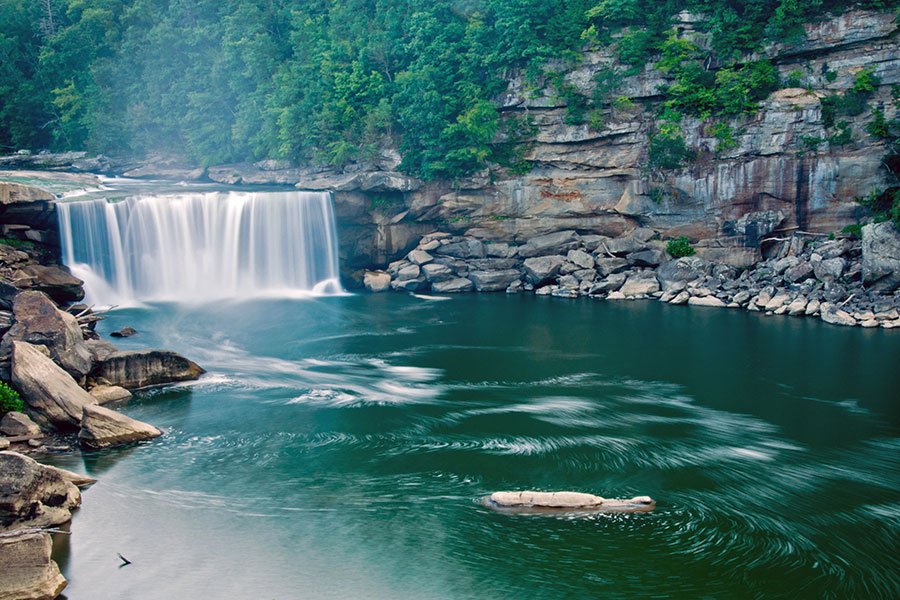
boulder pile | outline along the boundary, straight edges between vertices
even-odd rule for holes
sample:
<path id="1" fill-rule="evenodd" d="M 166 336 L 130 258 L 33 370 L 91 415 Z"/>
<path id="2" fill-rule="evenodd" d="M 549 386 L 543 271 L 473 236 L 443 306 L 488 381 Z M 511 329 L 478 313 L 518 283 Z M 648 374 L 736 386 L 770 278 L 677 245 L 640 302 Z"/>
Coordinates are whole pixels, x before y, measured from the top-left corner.
<path id="1" fill-rule="evenodd" d="M 385 271 L 368 271 L 363 282 L 373 292 L 388 290 L 443 293 L 476 292 L 528 292 L 566 298 L 588 297 L 607 300 L 654 299 L 672 304 L 735 308 L 781 315 L 818 317 L 834 325 L 892 328 L 900 327 L 900 231 L 890 222 L 864 226 L 861 241 L 848 236 L 837 238 L 801 233 L 767 241 L 756 262 L 748 267 L 732 265 L 743 263 L 747 248 L 734 249 L 739 260 L 729 261 L 729 248 L 699 248 L 697 255 L 674 259 L 667 252 L 667 245 L 652 229 L 638 228 L 619 238 L 563 231 L 531 238 L 521 244 L 486 241 L 469 236 L 457 236 L 442 232 L 427 234 L 404 259 L 391 263 Z"/>

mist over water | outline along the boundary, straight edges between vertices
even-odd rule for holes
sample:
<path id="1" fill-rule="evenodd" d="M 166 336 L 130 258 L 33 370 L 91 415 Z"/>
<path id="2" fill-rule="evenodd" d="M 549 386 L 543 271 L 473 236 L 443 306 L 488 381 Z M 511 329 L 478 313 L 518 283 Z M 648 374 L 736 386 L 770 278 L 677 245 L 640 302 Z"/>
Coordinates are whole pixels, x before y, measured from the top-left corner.
<path id="1" fill-rule="evenodd" d="M 57 551 L 72 600 L 95 598 L 446 598 L 807 597 L 891 597 L 898 586 L 896 551 L 900 526 L 900 376 L 895 367 L 900 340 L 893 332 L 835 328 L 819 322 L 691 307 L 497 295 L 461 295 L 442 302 L 392 293 L 298 300 L 266 300 L 198 306 L 158 304 L 113 312 L 100 326 L 103 334 L 129 324 L 141 333 L 120 343 L 126 348 L 170 347 L 194 358 L 211 373 L 197 383 L 141 392 L 123 411 L 165 429 L 165 437 L 134 447 L 58 458 L 59 465 L 92 473 L 100 481 L 86 492 L 65 547 Z M 583 517 L 518 517 L 493 513 L 477 504 L 481 495 L 504 489 L 579 490 L 611 497 L 654 496 L 659 504 L 651 514 Z M 117 551 L 134 562 L 119 570 Z"/>
<path id="2" fill-rule="evenodd" d="M 195 192 L 159 195 L 136 195 L 112 202 L 103 197 L 57 203 L 64 260 L 74 274 L 85 281 L 89 301 L 104 305 L 123 305 L 141 301 L 207 302 L 220 299 L 262 296 L 294 296 L 341 293 L 337 259 L 337 242 L 330 193 L 290 191 L 282 192 Z"/>

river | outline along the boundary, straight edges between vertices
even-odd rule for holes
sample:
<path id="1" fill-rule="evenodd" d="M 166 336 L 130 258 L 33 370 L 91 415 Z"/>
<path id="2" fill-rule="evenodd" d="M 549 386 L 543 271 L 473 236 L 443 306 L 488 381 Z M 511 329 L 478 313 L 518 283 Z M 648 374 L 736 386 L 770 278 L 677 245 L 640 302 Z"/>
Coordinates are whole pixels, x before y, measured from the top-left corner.
<path id="1" fill-rule="evenodd" d="M 209 372 L 200 382 L 139 392 L 123 411 L 166 430 L 163 437 L 134 447 L 55 457 L 55 464 L 92 474 L 100 482 L 86 490 L 70 536 L 57 536 L 55 555 L 70 584 L 64 595 L 71 600 L 206 598 L 601 598 L 892 597 L 900 587 L 897 553 L 900 525 L 900 335 L 890 331 L 837 328 L 815 320 L 646 302 L 567 300 L 520 295 L 463 295 L 441 300 L 397 294 L 363 294 L 309 299 L 265 299 L 197 305 L 153 304 L 113 311 L 98 327 L 103 335 L 128 324 L 140 333 L 117 343 L 124 348 L 170 347 L 201 363 Z M 477 500 L 494 490 L 578 490 L 610 497 L 653 496 L 659 504 L 651 514 L 580 517 L 503 515 L 484 509 Z M 121 568 L 117 552 L 133 562 Z"/>

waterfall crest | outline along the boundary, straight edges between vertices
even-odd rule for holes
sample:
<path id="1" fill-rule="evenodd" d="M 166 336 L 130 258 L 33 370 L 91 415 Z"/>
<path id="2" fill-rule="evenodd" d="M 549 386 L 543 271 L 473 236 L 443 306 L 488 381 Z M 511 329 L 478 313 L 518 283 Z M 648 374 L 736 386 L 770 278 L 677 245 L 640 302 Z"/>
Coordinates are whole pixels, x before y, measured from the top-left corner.
<path id="1" fill-rule="evenodd" d="M 84 282 L 88 299 L 99 304 L 120 304 L 139 301 L 203 302 L 227 298 L 337 294 L 342 292 L 339 282 L 337 240 L 330 194 L 313 192 L 240 192 L 235 191 L 133 196 L 117 202 L 101 199 L 57 203 L 64 263 Z"/>

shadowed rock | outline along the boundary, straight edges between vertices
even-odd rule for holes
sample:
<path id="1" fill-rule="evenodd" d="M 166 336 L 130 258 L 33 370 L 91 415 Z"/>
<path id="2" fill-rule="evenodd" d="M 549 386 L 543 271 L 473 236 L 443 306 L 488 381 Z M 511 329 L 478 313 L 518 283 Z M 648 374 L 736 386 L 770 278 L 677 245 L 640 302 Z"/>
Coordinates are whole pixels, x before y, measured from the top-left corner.
<path id="1" fill-rule="evenodd" d="M 71 520 L 71 511 L 81 504 L 81 495 L 78 487 L 58 470 L 38 463 L 29 457 L 13 452 L 0 452 L 0 530 L 9 530 L 30 527 L 44 527 L 57 526 Z"/>
<path id="2" fill-rule="evenodd" d="M 621 499 L 608 499 L 590 494 L 569 491 L 555 492 L 523 491 L 515 492 L 503 491 L 505 492 L 495 492 L 483 499 L 483 505 L 496 510 L 523 513 L 586 512 L 633 513 L 653 511 L 656 502 L 647 496 L 640 496 L 625 500 Z"/>
<path id="3" fill-rule="evenodd" d="M 141 351 L 124 351 L 112 353 L 95 364 L 92 374 L 95 378 L 105 378 L 110 384 L 129 389 L 133 389 L 175 382 L 198 379 L 205 371 L 194 362 L 174 352 L 159 350 L 145 350 Z"/>
<path id="4" fill-rule="evenodd" d="M 64 267 L 57 265 L 29 265 L 23 271 L 35 279 L 32 286 L 35 290 L 44 292 L 54 300 L 59 303 L 78 302 L 84 298 L 83 281 L 74 276 Z"/>
<path id="5" fill-rule="evenodd" d="M 84 409 L 82 421 L 82 427 L 78 435 L 79 442 L 84 447 L 96 449 L 150 439 L 160 436 L 162 432 L 151 425 L 139 421 L 107 408 L 99 406 L 87 405 Z"/>

